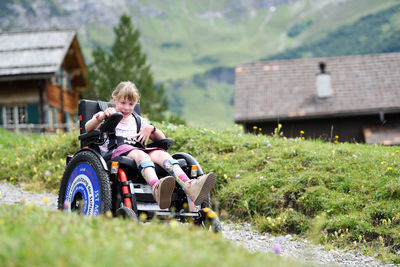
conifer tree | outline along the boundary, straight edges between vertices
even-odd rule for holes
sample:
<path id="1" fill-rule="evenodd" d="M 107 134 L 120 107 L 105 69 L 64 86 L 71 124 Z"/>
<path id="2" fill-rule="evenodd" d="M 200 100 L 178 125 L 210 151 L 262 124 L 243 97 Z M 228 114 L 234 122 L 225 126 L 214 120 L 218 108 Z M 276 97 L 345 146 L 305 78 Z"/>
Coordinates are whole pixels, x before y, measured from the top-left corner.
<path id="1" fill-rule="evenodd" d="M 164 114 L 168 107 L 168 101 L 162 85 L 157 87 L 154 82 L 150 68 L 150 64 L 147 63 L 146 55 L 142 53 L 139 39 L 140 35 L 139 31 L 132 25 L 130 18 L 126 15 L 122 15 L 118 25 L 113 28 L 115 36 L 114 42 L 110 51 L 108 51 L 98 46 L 93 52 L 93 61 L 88 67 L 88 71 L 87 78 L 89 83 L 89 87 L 83 95 L 87 98 L 108 101 L 112 91 L 120 81 L 133 81 L 139 90 L 141 97 L 140 101 L 142 113 L 148 114 L 150 119 L 160 121 L 165 119 Z"/>

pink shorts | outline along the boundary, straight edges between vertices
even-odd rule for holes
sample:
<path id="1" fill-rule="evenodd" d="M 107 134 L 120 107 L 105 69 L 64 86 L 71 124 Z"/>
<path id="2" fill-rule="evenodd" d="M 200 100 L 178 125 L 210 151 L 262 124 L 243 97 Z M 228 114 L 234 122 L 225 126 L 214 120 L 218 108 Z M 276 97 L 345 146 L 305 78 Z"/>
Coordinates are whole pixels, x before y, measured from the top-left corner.
<path id="1" fill-rule="evenodd" d="M 111 158 L 114 158 L 119 156 L 123 156 L 127 155 L 130 151 L 135 150 L 141 150 L 147 153 L 157 150 L 166 151 L 164 150 L 156 147 L 148 148 L 141 148 L 135 147 L 131 145 L 125 144 L 119 146 L 114 150 Z"/>

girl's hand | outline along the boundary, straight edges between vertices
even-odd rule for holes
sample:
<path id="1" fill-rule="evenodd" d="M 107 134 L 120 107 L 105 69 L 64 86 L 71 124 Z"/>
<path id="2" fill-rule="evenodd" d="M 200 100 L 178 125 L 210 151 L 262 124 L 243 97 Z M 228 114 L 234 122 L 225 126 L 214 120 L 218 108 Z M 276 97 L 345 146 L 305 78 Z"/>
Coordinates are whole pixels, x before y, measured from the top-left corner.
<path id="1" fill-rule="evenodd" d="M 115 108 L 111 107 L 107 108 L 104 112 L 104 119 L 109 117 L 113 114 L 117 112 L 116 111 Z"/>
<path id="2" fill-rule="evenodd" d="M 148 142 L 151 134 L 154 128 L 152 125 L 146 125 L 141 131 L 133 136 L 136 140 L 145 145 L 147 145 Z"/>

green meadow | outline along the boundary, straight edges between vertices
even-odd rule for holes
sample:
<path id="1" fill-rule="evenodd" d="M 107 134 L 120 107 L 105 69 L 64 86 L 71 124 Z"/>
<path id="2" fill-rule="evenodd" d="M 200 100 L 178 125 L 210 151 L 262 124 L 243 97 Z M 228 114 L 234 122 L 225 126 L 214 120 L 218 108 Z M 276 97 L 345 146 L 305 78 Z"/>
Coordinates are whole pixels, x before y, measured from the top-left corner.
<path id="1" fill-rule="evenodd" d="M 340 247 L 363 252 L 368 255 L 376 256 L 385 261 L 400 263 L 400 208 L 398 204 L 400 193 L 399 147 L 338 142 L 340 135 L 331 143 L 320 140 L 304 140 L 301 132 L 296 139 L 287 139 L 277 130 L 274 135 L 254 134 L 244 134 L 240 126 L 223 129 L 217 129 L 175 125 L 166 123 L 155 125 L 176 141 L 169 153 L 181 151 L 192 154 L 199 162 L 206 172 L 216 172 L 218 181 L 213 193 L 214 206 L 223 220 L 250 221 L 258 231 L 281 235 L 289 233 L 299 237 L 306 237 L 329 248 Z M 3 182 L 21 184 L 26 188 L 32 190 L 57 192 L 64 168 L 66 155 L 75 153 L 79 148 L 77 133 L 72 133 L 57 135 L 24 135 L 12 134 L 2 130 L 0 134 L 0 160 L 1 164 L 0 175 Z M 64 214 L 48 213 L 34 209 L 28 212 L 21 208 L 1 208 L 8 212 L 0 212 L 0 220 L 12 214 L 24 217 L 29 226 L 31 220 L 40 220 L 40 216 L 49 216 L 55 220 L 65 220 Z M 77 226 L 80 219 L 86 227 L 91 228 L 93 224 L 103 227 L 103 219 L 86 219 L 69 217 Z M 0 230 L 3 236 L 10 236 L 17 244 L 22 236 L 13 236 L 15 230 Z M 170 228 L 156 224 L 148 227 L 168 232 Z M 119 224 L 118 220 L 110 220 L 109 224 Z M 91 239 L 87 242 L 98 242 Z M 157 244 L 153 249 L 158 250 Z M 221 250 L 217 248 L 211 251 Z"/>

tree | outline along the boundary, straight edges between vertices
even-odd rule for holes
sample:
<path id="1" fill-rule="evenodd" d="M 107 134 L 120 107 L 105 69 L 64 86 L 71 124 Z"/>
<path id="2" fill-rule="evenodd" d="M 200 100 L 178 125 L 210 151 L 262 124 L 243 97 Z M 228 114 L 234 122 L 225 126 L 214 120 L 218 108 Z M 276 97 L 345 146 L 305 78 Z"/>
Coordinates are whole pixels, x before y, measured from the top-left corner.
<path id="1" fill-rule="evenodd" d="M 168 109 L 168 101 L 162 85 L 158 86 L 155 85 L 152 74 L 150 70 L 150 64 L 147 64 L 146 56 L 141 50 L 141 46 L 139 41 L 140 33 L 132 24 L 130 18 L 126 15 L 121 15 L 118 26 L 113 28 L 115 36 L 114 42 L 110 51 L 108 51 L 98 46 L 93 52 L 93 61 L 88 67 L 87 77 L 89 86 L 83 95 L 87 98 L 108 101 L 112 91 L 120 81 L 133 81 L 139 90 L 141 97 L 140 101 L 142 113 L 148 114 L 150 119 L 160 121 L 165 119 L 164 111 Z"/>

